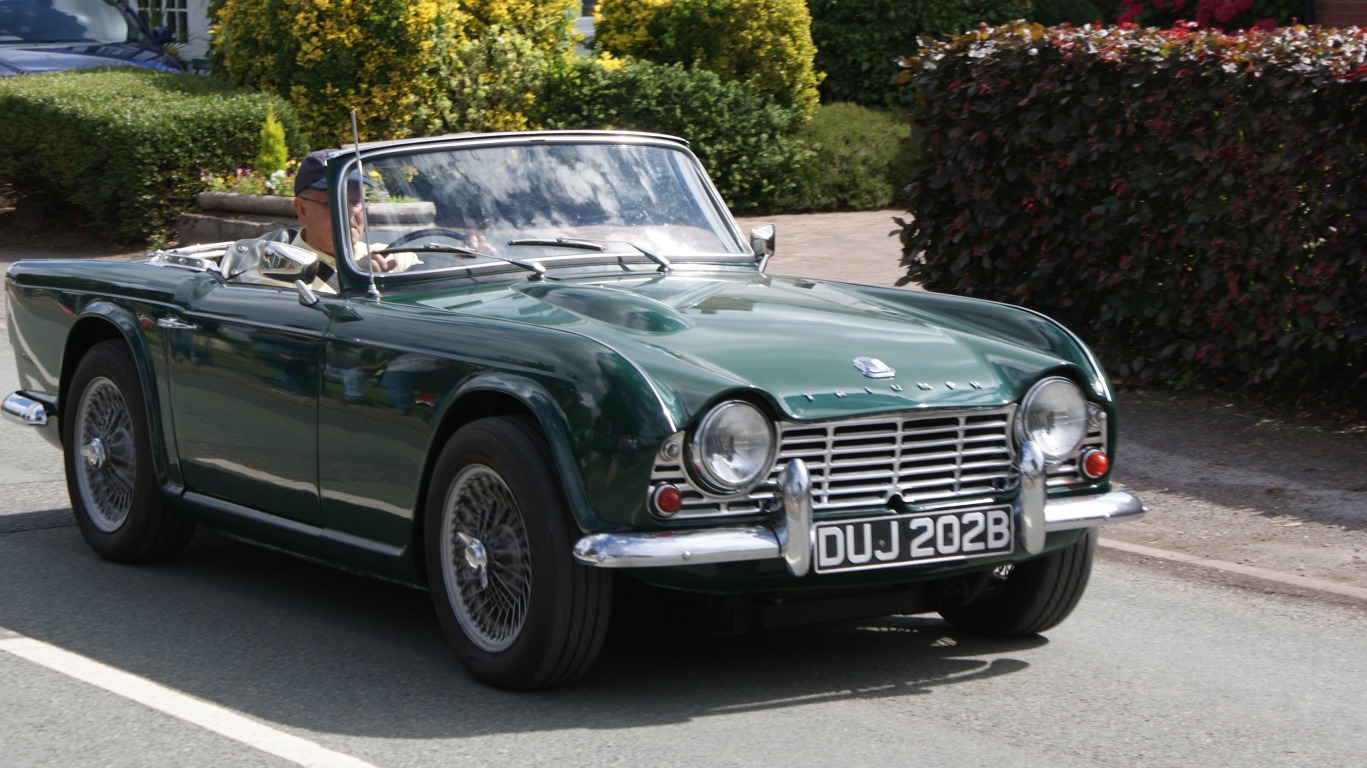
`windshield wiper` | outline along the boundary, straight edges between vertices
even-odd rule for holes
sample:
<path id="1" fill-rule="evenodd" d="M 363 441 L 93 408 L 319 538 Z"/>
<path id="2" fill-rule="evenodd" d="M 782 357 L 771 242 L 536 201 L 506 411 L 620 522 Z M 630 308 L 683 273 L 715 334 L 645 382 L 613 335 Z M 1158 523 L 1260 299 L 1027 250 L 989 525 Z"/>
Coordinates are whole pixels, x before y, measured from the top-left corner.
<path id="1" fill-rule="evenodd" d="M 401 246 L 368 251 L 372 255 L 384 255 L 396 253 L 412 253 L 429 252 L 452 253 L 474 258 L 481 257 L 513 265 L 534 273 L 533 279 L 540 280 L 545 279 L 547 275 L 547 268 L 536 262 L 511 259 L 479 251 L 467 247 L 429 243 L 418 247 Z"/>
<path id="2" fill-rule="evenodd" d="M 608 243 L 625 245 L 637 251 L 659 266 L 659 272 L 669 272 L 672 267 L 671 262 L 663 257 L 628 241 L 604 240 L 600 241 L 578 238 L 558 237 L 553 239 L 526 239 L 510 240 L 507 244 L 511 246 L 526 246 L 559 247 L 606 252 Z"/>

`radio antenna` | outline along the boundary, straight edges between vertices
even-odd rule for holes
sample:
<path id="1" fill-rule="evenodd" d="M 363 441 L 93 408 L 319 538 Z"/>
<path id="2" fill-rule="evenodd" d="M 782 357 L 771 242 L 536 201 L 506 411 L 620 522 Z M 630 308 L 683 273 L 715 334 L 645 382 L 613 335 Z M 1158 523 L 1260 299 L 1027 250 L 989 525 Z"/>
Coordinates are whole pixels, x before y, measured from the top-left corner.
<path id="1" fill-rule="evenodd" d="M 353 137 L 353 146 L 356 166 L 359 179 L 359 192 L 362 203 L 362 243 L 356 246 L 356 250 L 365 249 L 365 261 L 369 278 L 368 295 L 374 299 L 379 299 L 381 295 L 375 281 L 374 262 L 369 253 L 369 244 L 368 207 L 365 203 L 365 176 L 362 163 L 355 107 L 349 107 L 350 124 Z"/>

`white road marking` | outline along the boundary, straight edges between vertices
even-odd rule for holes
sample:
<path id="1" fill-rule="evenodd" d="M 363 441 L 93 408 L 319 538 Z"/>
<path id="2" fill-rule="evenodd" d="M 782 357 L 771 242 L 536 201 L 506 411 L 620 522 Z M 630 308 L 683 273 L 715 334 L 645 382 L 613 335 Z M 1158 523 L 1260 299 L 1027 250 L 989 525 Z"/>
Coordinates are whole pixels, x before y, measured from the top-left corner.
<path id="1" fill-rule="evenodd" d="M 377 768 L 372 764 L 348 755 L 330 750 L 318 744 L 259 723 L 229 710 L 176 691 L 146 679 L 46 643 L 0 627 L 0 650 L 72 678 L 103 689 L 130 700 L 259 750 L 307 768 Z"/>

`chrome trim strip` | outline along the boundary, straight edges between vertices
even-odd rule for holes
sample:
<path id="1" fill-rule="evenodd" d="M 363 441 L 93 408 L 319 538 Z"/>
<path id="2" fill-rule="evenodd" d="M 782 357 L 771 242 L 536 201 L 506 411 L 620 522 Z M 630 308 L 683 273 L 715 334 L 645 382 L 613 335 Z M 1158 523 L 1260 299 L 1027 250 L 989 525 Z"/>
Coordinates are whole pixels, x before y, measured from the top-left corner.
<path id="1" fill-rule="evenodd" d="M 811 521 L 801 519 L 802 504 L 798 502 L 798 525 L 790 529 L 786 522 L 775 528 L 764 526 L 747 526 L 654 533 L 599 533 L 581 538 L 574 547 L 574 556 L 582 563 L 598 567 L 615 568 L 663 567 L 758 560 L 789 556 L 785 551 L 787 543 L 811 538 Z M 1139 499 L 1129 492 L 1115 491 L 1099 495 L 1046 501 L 1044 508 L 1045 530 L 1050 532 L 1064 531 L 1135 519 L 1146 512 Z M 789 559 L 789 569 L 796 577 L 799 564 Z M 806 536 L 799 531 L 804 522 L 807 528 Z"/>
<path id="2" fill-rule="evenodd" d="M 20 392 L 14 392 L 5 398 L 0 408 L 5 416 L 9 418 L 12 422 L 34 427 L 47 427 L 51 417 L 55 415 L 55 406 L 31 398 Z"/>

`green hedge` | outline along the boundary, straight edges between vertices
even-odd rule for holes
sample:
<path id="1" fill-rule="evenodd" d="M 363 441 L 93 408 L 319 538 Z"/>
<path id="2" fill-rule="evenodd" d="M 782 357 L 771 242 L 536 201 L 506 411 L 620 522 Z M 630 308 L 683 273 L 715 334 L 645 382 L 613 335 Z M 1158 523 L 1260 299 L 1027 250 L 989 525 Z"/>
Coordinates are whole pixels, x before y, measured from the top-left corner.
<path id="1" fill-rule="evenodd" d="M 924 51 L 909 74 L 920 100 L 915 124 L 924 136 L 924 154 L 908 189 L 912 219 L 902 232 L 908 278 L 931 288 L 1024 304 L 1059 318 L 1101 348 L 1113 372 L 1126 379 L 1255 388 L 1268 393 L 1361 405 L 1367 398 L 1367 41 L 1363 30 L 1290 29 L 1236 36 L 1187 30 L 1098 29 L 1088 31 L 1014 24 L 962 36 Z"/>
<path id="2" fill-rule="evenodd" d="M 712 72 L 637 60 L 607 61 L 583 59 L 548 83 L 532 111 L 533 123 L 547 129 L 621 129 L 666 133 L 686 138 L 733 211 L 752 211 L 769 208 L 775 199 L 794 189 L 791 171 L 808 153 L 792 135 L 798 119 L 794 112 L 769 103 L 743 84 L 726 82 Z"/>
<path id="3" fill-rule="evenodd" d="M 231 169 L 257 154 L 264 117 L 272 111 L 284 127 L 292 155 L 304 155 L 298 118 L 288 104 L 272 96 L 235 93 L 205 78 L 124 68 L 104 71 L 79 71 L 0 78 L 0 181 L 10 183 L 20 195 L 70 207 L 96 231 L 121 242 L 162 243 L 179 213 L 193 208 L 195 195 L 204 188 L 199 174 Z"/>
<path id="4" fill-rule="evenodd" d="M 797 131 L 795 139 L 810 151 L 797 161 L 789 172 L 793 180 L 792 187 L 777 197 L 765 212 L 812 212 L 846 210 L 872 210 L 891 207 L 901 202 L 901 189 L 916 157 L 917 147 L 909 141 L 910 128 L 892 113 L 849 103 L 835 103 L 820 106 L 812 119 Z"/>
<path id="5" fill-rule="evenodd" d="M 817 49 L 815 64 L 817 70 L 826 74 L 819 90 L 822 103 L 849 102 L 878 107 L 903 106 L 904 90 L 896 87 L 898 57 L 913 55 L 920 48 L 919 37 L 961 33 L 983 22 L 994 24 L 1029 17 L 1034 10 L 1030 0 L 829 0 L 808 0 L 811 16 L 811 35 Z"/>

